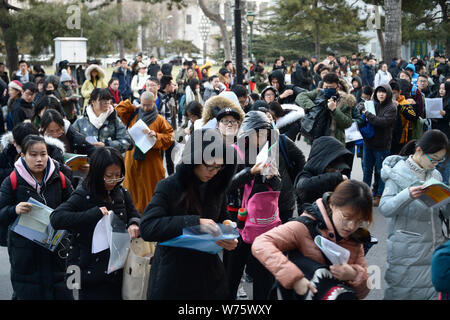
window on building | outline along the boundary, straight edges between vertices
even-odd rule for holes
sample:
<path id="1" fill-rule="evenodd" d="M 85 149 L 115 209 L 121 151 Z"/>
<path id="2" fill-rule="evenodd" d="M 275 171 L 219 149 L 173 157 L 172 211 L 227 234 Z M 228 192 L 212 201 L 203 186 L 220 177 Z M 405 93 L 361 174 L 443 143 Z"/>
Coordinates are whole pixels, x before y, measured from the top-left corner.
<path id="1" fill-rule="evenodd" d="M 190 25 L 191 23 L 192 25 L 192 15 L 187 15 L 186 18 L 186 24 Z"/>

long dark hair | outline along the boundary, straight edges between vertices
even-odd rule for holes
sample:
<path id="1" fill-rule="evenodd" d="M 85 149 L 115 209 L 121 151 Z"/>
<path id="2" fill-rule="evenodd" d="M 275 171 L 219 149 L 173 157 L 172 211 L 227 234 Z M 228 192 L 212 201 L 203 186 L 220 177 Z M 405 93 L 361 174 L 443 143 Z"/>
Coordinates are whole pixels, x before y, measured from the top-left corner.
<path id="1" fill-rule="evenodd" d="M 425 132 L 420 139 L 416 140 L 412 140 L 407 143 L 401 150 L 399 154 L 401 156 L 407 156 L 412 155 L 416 152 L 416 147 L 420 147 L 424 153 L 431 154 L 438 152 L 444 148 L 447 152 L 447 156 L 449 152 L 449 144 L 447 136 L 441 131 L 436 129 L 432 129 Z"/>
<path id="2" fill-rule="evenodd" d="M 22 150 L 22 153 L 25 155 L 27 152 L 29 148 L 38 143 L 43 143 L 46 147 L 46 148 L 48 152 L 48 147 L 43 136 L 38 135 L 30 134 L 32 135 L 28 135 L 24 140 L 21 146 Z"/>
<path id="3" fill-rule="evenodd" d="M 121 169 L 121 175 L 124 176 L 125 172 L 125 167 L 123 158 L 121 154 L 117 149 L 110 147 L 99 147 L 93 152 L 89 161 L 90 168 L 87 176 L 83 183 L 83 187 L 90 193 L 104 200 L 108 198 L 108 194 L 105 188 L 104 175 L 107 167 L 111 165 L 118 165 Z"/>
<path id="4" fill-rule="evenodd" d="M 108 89 L 99 88 L 95 88 L 90 95 L 89 104 L 92 104 L 93 101 L 100 100 L 108 100 L 110 101 L 114 99 Z"/>
<path id="5" fill-rule="evenodd" d="M 51 96 L 43 95 L 37 102 L 34 108 L 34 114 L 32 120 L 33 123 L 37 117 L 39 120 L 39 115 L 43 109 L 47 108 L 48 109 L 53 109 L 62 114 L 62 107 L 60 102 L 53 96 Z"/>

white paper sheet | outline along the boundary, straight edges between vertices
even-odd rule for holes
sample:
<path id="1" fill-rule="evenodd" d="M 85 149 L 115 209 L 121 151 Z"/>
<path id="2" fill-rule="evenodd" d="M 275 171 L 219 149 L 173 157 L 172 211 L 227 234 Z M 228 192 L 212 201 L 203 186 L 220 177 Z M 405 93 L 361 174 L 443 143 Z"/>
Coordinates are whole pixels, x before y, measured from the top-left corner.
<path id="1" fill-rule="evenodd" d="M 370 101 L 365 101 L 364 106 L 366 110 L 367 111 L 375 115 L 376 115 L 376 111 L 374 103 L 372 100 L 368 100 Z"/>
<path id="2" fill-rule="evenodd" d="M 99 141 L 97 139 L 95 136 L 87 136 L 85 139 L 88 143 L 93 144 Z"/>
<path id="3" fill-rule="evenodd" d="M 315 244 L 321 249 L 325 256 L 329 259 L 332 264 L 343 264 L 347 263 L 350 255 L 350 251 L 346 249 L 327 239 L 321 236 L 316 236 L 314 239 Z"/>
<path id="4" fill-rule="evenodd" d="M 425 100 L 426 118 L 436 119 L 437 118 L 443 118 L 443 117 L 440 113 L 443 109 L 443 99 L 441 98 L 425 98 Z"/>
<path id="5" fill-rule="evenodd" d="M 153 147 L 156 142 L 156 138 L 152 137 L 149 137 L 147 133 L 143 133 L 150 130 L 143 120 L 139 119 L 128 131 L 135 143 L 135 146 L 139 148 L 144 155 L 146 153 Z"/>
<path id="6" fill-rule="evenodd" d="M 353 122 L 351 126 L 345 130 L 345 133 L 346 143 L 363 139 L 363 138 L 359 130 L 356 122 Z"/>
<path id="7" fill-rule="evenodd" d="M 36 200 L 30 197 L 27 202 L 32 204 L 32 208 L 29 212 L 25 214 L 21 214 L 18 223 L 18 225 L 29 228 L 42 233 L 46 233 L 47 226 L 50 224 L 50 214 L 54 210 L 40 203 Z"/>
<path id="8" fill-rule="evenodd" d="M 107 225 L 110 224 L 110 219 L 109 215 L 105 215 L 97 224 L 94 230 L 92 242 L 92 251 L 90 251 L 94 254 L 100 252 L 104 250 L 109 249 L 108 235 L 107 230 Z"/>
<path id="9" fill-rule="evenodd" d="M 269 153 L 268 149 L 269 147 L 269 142 L 266 142 L 266 143 L 262 149 L 261 149 L 256 158 L 256 163 L 263 163 L 263 164 L 267 162 Z"/>

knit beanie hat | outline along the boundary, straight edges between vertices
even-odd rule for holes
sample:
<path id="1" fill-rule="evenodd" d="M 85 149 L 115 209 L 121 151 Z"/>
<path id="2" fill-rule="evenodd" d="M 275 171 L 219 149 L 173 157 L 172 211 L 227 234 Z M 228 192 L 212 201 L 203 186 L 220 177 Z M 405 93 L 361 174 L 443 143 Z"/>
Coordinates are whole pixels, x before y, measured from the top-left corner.
<path id="1" fill-rule="evenodd" d="M 21 84 L 18 80 L 15 80 L 11 81 L 8 85 L 9 88 L 12 88 L 17 90 L 21 92 L 23 92 L 22 82 Z"/>

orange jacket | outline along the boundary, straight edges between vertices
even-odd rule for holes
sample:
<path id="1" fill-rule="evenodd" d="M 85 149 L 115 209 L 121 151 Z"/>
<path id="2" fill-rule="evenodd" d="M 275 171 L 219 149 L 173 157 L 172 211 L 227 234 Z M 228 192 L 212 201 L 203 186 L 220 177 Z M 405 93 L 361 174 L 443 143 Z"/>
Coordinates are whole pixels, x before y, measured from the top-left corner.
<path id="1" fill-rule="evenodd" d="M 169 123 L 159 114 L 156 119 L 149 125 L 149 129 L 155 131 L 157 136 L 157 140 L 154 146 L 146 154 L 145 160 L 141 161 L 136 161 L 133 157 L 135 147 L 125 153 L 125 177 L 123 186 L 129 190 L 137 210 L 141 215 L 152 198 L 157 183 L 161 180 L 165 178 L 165 171 L 161 154 L 161 150 L 167 150 L 173 144 L 174 138 L 174 134 L 173 129 Z M 128 123 L 132 114 L 136 110 L 136 106 L 132 105 L 128 99 L 120 103 L 116 108 L 118 115 L 122 120 L 124 124 Z M 136 115 L 131 121 L 129 127 L 131 128 L 136 122 L 138 118 Z"/>
<path id="2" fill-rule="evenodd" d="M 302 223 L 295 221 L 290 221 L 259 236 L 255 240 L 252 246 L 252 253 L 275 277 L 284 288 L 292 289 L 294 283 L 304 277 L 303 272 L 292 262 L 282 252 L 297 249 L 305 256 L 321 264 L 327 264 L 321 251 L 314 242 L 307 227 Z M 354 289 L 358 298 L 362 299 L 367 296 L 370 290 L 367 286 L 367 281 L 368 277 L 364 252 L 362 244 L 357 243 L 352 240 L 343 239 L 337 243 L 351 252 L 348 263 L 358 272 L 357 277 L 352 281 L 346 281 L 346 284 Z M 326 212 L 322 199 L 318 199 L 316 202 L 321 212 L 327 228 L 321 230 L 321 235 L 331 241 L 336 242 L 335 231 L 331 221 Z M 302 214 L 313 219 L 315 219 L 306 212 Z"/>

